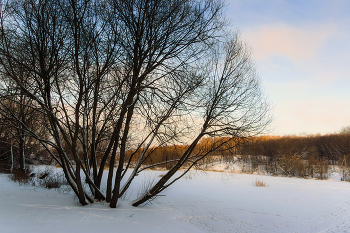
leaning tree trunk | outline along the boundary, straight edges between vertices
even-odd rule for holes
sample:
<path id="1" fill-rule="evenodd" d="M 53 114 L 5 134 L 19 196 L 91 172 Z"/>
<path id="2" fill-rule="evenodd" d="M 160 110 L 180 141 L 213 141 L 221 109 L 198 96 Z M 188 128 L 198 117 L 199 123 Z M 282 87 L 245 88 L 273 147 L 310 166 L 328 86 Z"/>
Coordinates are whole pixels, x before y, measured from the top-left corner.
<path id="1" fill-rule="evenodd" d="M 184 153 L 179 161 L 161 178 L 151 189 L 147 191 L 139 198 L 135 200 L 132 204 L 132 206 L 139 206 L 139 205 L 144 203 L 153 198 L 158 194 L 165 189 L 165 185 L 172 177 L 182 166 L 186 161 L 193 151 L 201 138 L 202 138 L 204 134 L 200 133 L 185 152 Z"/>

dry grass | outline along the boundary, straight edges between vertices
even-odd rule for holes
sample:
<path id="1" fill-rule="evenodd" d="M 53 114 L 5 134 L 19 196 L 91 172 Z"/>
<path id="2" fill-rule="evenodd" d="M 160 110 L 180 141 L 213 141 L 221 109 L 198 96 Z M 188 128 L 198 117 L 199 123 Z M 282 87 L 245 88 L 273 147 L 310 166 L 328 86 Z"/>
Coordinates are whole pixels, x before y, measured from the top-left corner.
<path id="1" fill-rule="evenodd" d="M 164 171 L 169 170 L 164 167 L 154 166 L 156 167 L 152 167 L 146 170 L 159 171 Z"/>
<path id="2" fill-rule="evenodd" d="M 253 184 L 255 187 L 268 187 L 266 183 L 267 182 L 262 181 L 257 179 L 257 180 L 254 181 Z"/>
<path id="3" fill-rule="evenodd" d="M 205 171 L 216 172 L 225 172 L 223 170 L 213 169 L 204 169 Z"/>

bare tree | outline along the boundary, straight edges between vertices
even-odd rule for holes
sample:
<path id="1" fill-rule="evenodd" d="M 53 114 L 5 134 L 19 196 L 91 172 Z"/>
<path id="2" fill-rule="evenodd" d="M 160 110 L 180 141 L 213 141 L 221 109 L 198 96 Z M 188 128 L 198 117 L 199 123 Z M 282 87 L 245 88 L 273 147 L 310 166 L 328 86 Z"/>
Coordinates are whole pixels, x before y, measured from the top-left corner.
<path id="1" fill-rule="evenodd" d="M 341 134 L 350 134 L 350 126 L 345 126 L 347 127 L 342 127 L 340 131 L 338 132 Z"/>
<path id="2" fill-rule="evenodd" d="M 42 138 L 46 138 L 46 133 L 42 131 L 43 127 L 41 127 L 42 122 L 40 116 L 33 106 L 35 105 L 32 99 L 27 97 L 23 90 L 6 75 L 6 72 L 0 71 L 2 78 L 0 84 L 1 93 L 0 102 L 0 116 L 1 120 L 0 124 L 4 127 L 4 131 L 7 131 L 11 136 L 6 139 L 11 139 L 11 146 L 17 147 L 18 159 L 19 170 L 25 170 L 25 155 L 32 152 L 34 148 L 38 148 L 32 137 L 26 133 L 25 126 L 30 127 L 35 133 L 39 134 Z M 16 75 L 17 80 L 25 87 L 30 88 L 27 86 L 30 82 L 26 79 L 30 78 L 26 75 L 26 71 L 19 66 L 13 65 L 11 68 Z M 24 61 L 25 57 L 17 57 Z M 10 32 L 9 38 L 12 40 Z M 32 89 L 35 94 L 36 90 Z M 14 47 L 17 45 L 11 45 Z M 22 49 L 20 46 L 18 49 Z"/>
<path id="3" fill-rule="evenodd" d="M 240 40 L 236 33 L 228 42 L 221 43 L 217 42 L 213 55 L 205 67 L 208 69 L 205 74 L 205 84 L 198 91 L 200 94 L 194 98 L 199 101 L 192 103 L 197 108 L 193 111 L 202 120 L 202 124 L 195 126 L 201 129 L 193 139 L 190 145 L 177 162 L 155 185 L 142 196 L 133 202 L 132 206 L 137 206 L 149 200 L 171 185 L 177 180 L 183 176 L 204 157 L 213 152 L 222 150 L 223 148 L 230 149 L 231 142 L 237 139 L 255 135 L 262 132 L 266 127 L 271 119 L 267 114 L 269 107 L 261 92 L 259 82 L 253 66 L 250 60 L 250 53 L 246 46 Z M 201 138 L 206 136 L 211 137 L 222 137 L 222 140 L 203 151 L 195 153 L 195 149 Z M 180 175 L 176 178 L 172 177 L 184 164 L 189 162 L 190 164 L 187 169 Z"/>
<path id="4" fill-rule="evenodd" d="M 133 202 L 134 207 L 151 199 L 185 174 L 175 177 L 177 170 L 189 163 L 187 171 L 213 151 L 227 149 L 238 138 L 260 133 L 270 121 L 267 115 L 268 106 L 260 89 L 260 85 L 245 45 L 241 43 L 236 33 L 228 39 L 222 14 L 223 3 L 218 0 L 146 0 L 123 1 L 117 0 L 94 1 L 90 0 L 23 0 L 19 1 L 8 1 L 2 8 L 1 14 L 0 55 L 1 75 L 12 81 L 31 102 L 29 107 L 42 116 L 51 139 L 43 139 L 26 123 L 17 119 L 25 133 L 39 141 L 63 169 L 66 178 L 82 205 L 105 199 L 115 209 L 118 199 L 126 192 L 135 177 L 147 168 L 167 163 L 173 164 L 169 171 L 149 190 Z M 184 142 L 189 146 L 179 159 L 146 165 L 146 161 L 157 147 L 171 143 Z M 195 151 L 197 144 L 204 137 L 226 137 L 205 151 Z M 104 169 L 109 162 L 105 194 L 101 191 Z M 125 173 L 136 160 L 130 176 Z M 136 137 L 132 137 L 135 131 L 144 132 Z M 127 151 L 131 149 L 135 150 L 128 158 Z M 19 77 L 18 69 L 22 71 L 23 78 Z M 6 92 L 1 92 L 2 97 L 6 97 Z"/>
<path id="5" fill-rule="evenodd" d="M 9 93 L 7 93 L 6 98 L 0 98 L 0 116 L 1 120 L 0 123 L 3 127 L 3 130 L 7 132 L 8 137 L 3 138 L 9 143 L 12 141 L 11 145 L 17 148 L 16 150 L 17 154 L 15 163 L 19 165 L 18 169 L 23 170 L 25 169 L 25 155 L 32 152 L 36 145 L 31 137 L 26 137 L 29 136 L 25 133 L 25 129 L 24 125 L 27 125 L 34 129 L 36 133 L 39 133 L 45 139 L 44 133 L 40 132 L 42 128 L 40 125 L 40 119 L 36 113 L 32 108 L 28 107 L 31 101 L 31 100 L 27 98 L 23 93 L 13 90 Z"/>

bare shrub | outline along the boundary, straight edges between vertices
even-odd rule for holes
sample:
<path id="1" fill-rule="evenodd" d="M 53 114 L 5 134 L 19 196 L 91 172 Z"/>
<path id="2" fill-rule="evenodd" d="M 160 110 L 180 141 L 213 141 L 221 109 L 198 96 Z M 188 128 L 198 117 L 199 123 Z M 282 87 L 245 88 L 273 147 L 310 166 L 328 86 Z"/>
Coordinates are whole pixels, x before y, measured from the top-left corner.
<path id="1" fill-rule="evenodd" d="M 49 189 L 58 189 L 63 185 L 68 185 L 67 181 L 66 181 L 63 173 L 61 172 L 55 172 L 51 169 L 50 168 L 46 168 L 41 174 L 38 174 L 38 185 L 41 187 Z"/>
<path id="2" fill-rule="evenodd" d="M 342 175 L 341 181 L 350 181 L 350 154 L 345 154 L 339 161 L 340 167 L 340 171 Z"/>
<path id="3" fill-rule="evenodd" d="M 290 176 L 305 177 L 307 176 L 306 166 L 305 162 L 301 159 L 293 155 L 286 155 L 288 156 L 284 156 L 279 159 L 278 164 L 279 167 L 286 176 Z"/>
<path id="4" fill-rule="evenodd" d="M 45 188 L 50 189 L 55 188 L 53 189 L 57 189 L 61 187 L 63 181 L 60 178 L 56 173 L 55 175 L 47 177 L 39 181 L 39 186 Z"/>
<path id="5" fill-rule="evenodd" d="M 32 171 L 30 167 L 28 166 L 27 165 L 25 169 L 15 169 L 10 175 L 9 173 L 9 178 L 13 181 L 20 184 L 21 185 L 29 184 L 32 178 L 30 174 L 32 174 Z"/>
<path id="6" fill-rule="evenodd" d="M 323 180 L 328 179 L 329 177 L 329 166 L 328 161 L 325 161 L 319 160 L 316 166 L 316 172 L 318 173 L 316 177 L 317 178 Z"/>
<path id="7" fill-rule="evenodd" d="M 341 181 L 346 181 L 350 182 L 350 168 L 348 167 L 341 167 L 341 174 L 342 176 Z"/>

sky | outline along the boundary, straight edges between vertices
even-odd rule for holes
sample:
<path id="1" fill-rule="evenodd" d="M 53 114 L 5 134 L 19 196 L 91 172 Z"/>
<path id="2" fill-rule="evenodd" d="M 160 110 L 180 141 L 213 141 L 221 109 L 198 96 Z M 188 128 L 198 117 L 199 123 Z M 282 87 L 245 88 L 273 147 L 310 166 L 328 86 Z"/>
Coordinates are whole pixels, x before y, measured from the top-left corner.
<path id="1" fill-rule="evenodd" d="M 350 0 L 227 0 L 226 16 L 230 21 L 232 29 L 240 32 L 242 40 L 246 42 L 252 49 L 252 58 L 255 63 L 264 91 L 267 95 L 273 107 L 274 122 L 271 126 L 271 135 L 293 135 L 326 134 L 339 132 L 342 127 L 350 126 Z"/>

